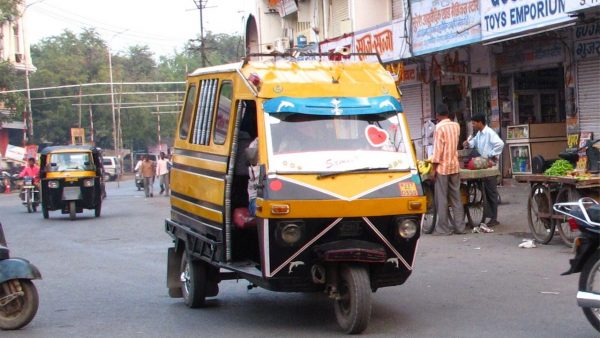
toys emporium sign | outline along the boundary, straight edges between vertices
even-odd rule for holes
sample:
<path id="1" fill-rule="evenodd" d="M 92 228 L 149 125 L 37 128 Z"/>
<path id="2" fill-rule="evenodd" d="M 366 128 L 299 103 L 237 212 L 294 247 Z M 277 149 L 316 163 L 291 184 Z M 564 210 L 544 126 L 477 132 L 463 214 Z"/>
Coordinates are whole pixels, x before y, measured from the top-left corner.
<path id="1" fill-rule="evenodd" d="M 480 6 L 481 14 L 481 22 L 482 40 L 487 40 L 517 33 L 527 30 L 553 25 L 572 20 L 567 13 L 566 2 L 574 2 L 578 0 L 481 0 Z"/>

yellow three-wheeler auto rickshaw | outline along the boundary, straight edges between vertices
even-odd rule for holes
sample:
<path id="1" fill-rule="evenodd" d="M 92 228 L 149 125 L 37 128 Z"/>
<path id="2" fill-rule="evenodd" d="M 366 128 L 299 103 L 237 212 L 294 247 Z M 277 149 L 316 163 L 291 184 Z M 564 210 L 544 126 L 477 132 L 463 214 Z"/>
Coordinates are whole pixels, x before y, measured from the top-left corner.
<path id="1" fill-rule="evenodd" d="M 379 288 L 403 284 L 412 272 L 422 216 L 426 208 L 414 151 L 394 78 L 379 63 L 362 61 L 327 61 L 328 55 L 312 55 L 313 60 L 301 61 L 288 54 L 275 61 L 272 54 L 267 61 L 252 61 L 250 56 L 242 63 L 200 69 L 188 76 L 185 102 L 177 127 L 171 175 L 171 217 L 166 220 L 166 231 L 173 237 L 174 245 L 168 252 L 167 285 L 171 297 L 183 297 L 189 307 L 203 307 L 206 298 L 218 295 L 218 282 L 228 279 L 246 279 L 254 286 L 281 292 L 324 292 L 334 300 L 334 310 L 339 324 L 347 333 L 359 333 L 367 327 L 371 314 L 371 293 Z M 257 157 L 255 184 L 250 188 L 257 188 L 256 217 L 248 216 L 248 163 L 243 157 Z M 257 138 L 258 148 L 247 147 Z"/>
<path id="2" fill-rule="evenodd" d="M 44 218 L 49 218 L 49 211 L 61 210 L 62 214 L 69 214 L 71 220 L 75 219 L 77 213 L 81 213 L 85 209 L 94 209 L 95 218 L 101 215 L 102 200 L 104 193 L 104 183 L 102 179 L 102 166 L 101 151 L 98 147 L 84 146 L 53 146 L 45 148 L 41 151 L 40 167 L 41 187 L 41 205 Z"/>

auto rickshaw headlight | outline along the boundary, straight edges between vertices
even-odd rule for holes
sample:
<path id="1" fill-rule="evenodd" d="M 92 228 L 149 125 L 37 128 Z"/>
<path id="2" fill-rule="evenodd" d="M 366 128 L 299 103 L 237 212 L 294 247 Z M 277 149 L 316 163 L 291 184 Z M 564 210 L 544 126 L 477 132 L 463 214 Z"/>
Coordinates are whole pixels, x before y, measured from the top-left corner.
<path id="1" fill-rule="evenodd" d="M 397 233 L 400 237 L 405 239 L 409 239 L 415 236 L 417 232 L 418 228 L 418 224 L 412 219 L 398 219 L 397 222 Z"/>
<path id="2" fill-rule="evenodd" d="M 51 188 L 58 188 L 59 186 L 59 182 L 57 181 L 48 181 L 48 187 Z"/>
<path id="3" fill-rule="evenodd" d="M 288 221 L 284 221 L 279 223 L 276 229 L 276 237 L 278 241 L 281 245 L 288 246 L 293 246 L 299 243 L 302 238 L 304 234 L 304 226 L 303 222 L 294 221 L 292 222 Z"/>
<path id="4" fill-rule="evenodd" d="M 83 186 L 86 187 L 93 187 L 94 185 L 94 179 L 85 179 L 83 182 Z"/>

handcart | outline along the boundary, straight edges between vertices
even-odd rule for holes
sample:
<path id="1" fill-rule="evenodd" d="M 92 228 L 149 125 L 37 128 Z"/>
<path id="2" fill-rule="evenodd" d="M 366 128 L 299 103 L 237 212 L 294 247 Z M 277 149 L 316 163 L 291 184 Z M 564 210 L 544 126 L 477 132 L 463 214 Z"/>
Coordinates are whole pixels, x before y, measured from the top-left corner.
<path id="1" fill-rule="evenodd" d="M 582 197 L 590 197 L 598 199 L 600 192 L 600 177 L 594 177 L 580 178 L 569 176 L 549 176 L 541 174 L 533 174 L 529 175 L 515 175 L 514 179 L 518 182 L 530 184 L 530 191 L 527 204 L 528 212 L 528 225 L 535 240 L 540 243 L 545 244 L 549 243 L 557 230 L 561 238 L 566 245 L 572 246 L 576 237 L 579 235 L 579 231 L 570 227 L 565 216 L 561 214 L 554 212 L 552 207 L 555 203 L 572 202 L 576 201 Z"/>
<path id="2" fill-rule="evenodd" d="M 483 181 L 483 179 L 489 177 L 500 176 L 500 170 L 496 167 L 491 168 L 472 170 L 460 168 L 461 190 L 461 199 L 464 206 L 464 213 L 467 218 L 467 225 L 473 228 L 479 226 L 484 220 L 485 191 Z M 427 211 L 423 216 L 422 226 L 423 232 L 429 234 L 434 231 L 437 218 L 437 214 L 434 197 L 434 183 L 431 174 L 422 175 L 422 183 L 424 194 L 427 198 Z M 450 222 L 454 222 L 452 209 L 450 205 L 449 216 Z"/>

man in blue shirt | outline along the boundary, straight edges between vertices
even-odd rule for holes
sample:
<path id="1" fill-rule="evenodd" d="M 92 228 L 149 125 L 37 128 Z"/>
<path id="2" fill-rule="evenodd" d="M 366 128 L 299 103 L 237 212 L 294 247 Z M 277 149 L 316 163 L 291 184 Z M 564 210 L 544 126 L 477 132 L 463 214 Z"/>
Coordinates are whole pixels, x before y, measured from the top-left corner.
<path id="1" fill-rule="evenodd" d="M 499 156 L 503 151 L 504 143 L 495 131 L 486 125 L 485 115 L 481 114 L 474 114 L 471 119 L 473 130 L 478 133 L 472 138 L 464 142 L 463 146 L 476 149 L 482 157 L 487 158 L 495 166 Z M 486 198 L 484 212 L 484 217 L 491 219 L 485 225 L 490 226 L 498 225 L 497 214 L 498 205 L 497 176 L 483 178 L 483 180 Z"/>

